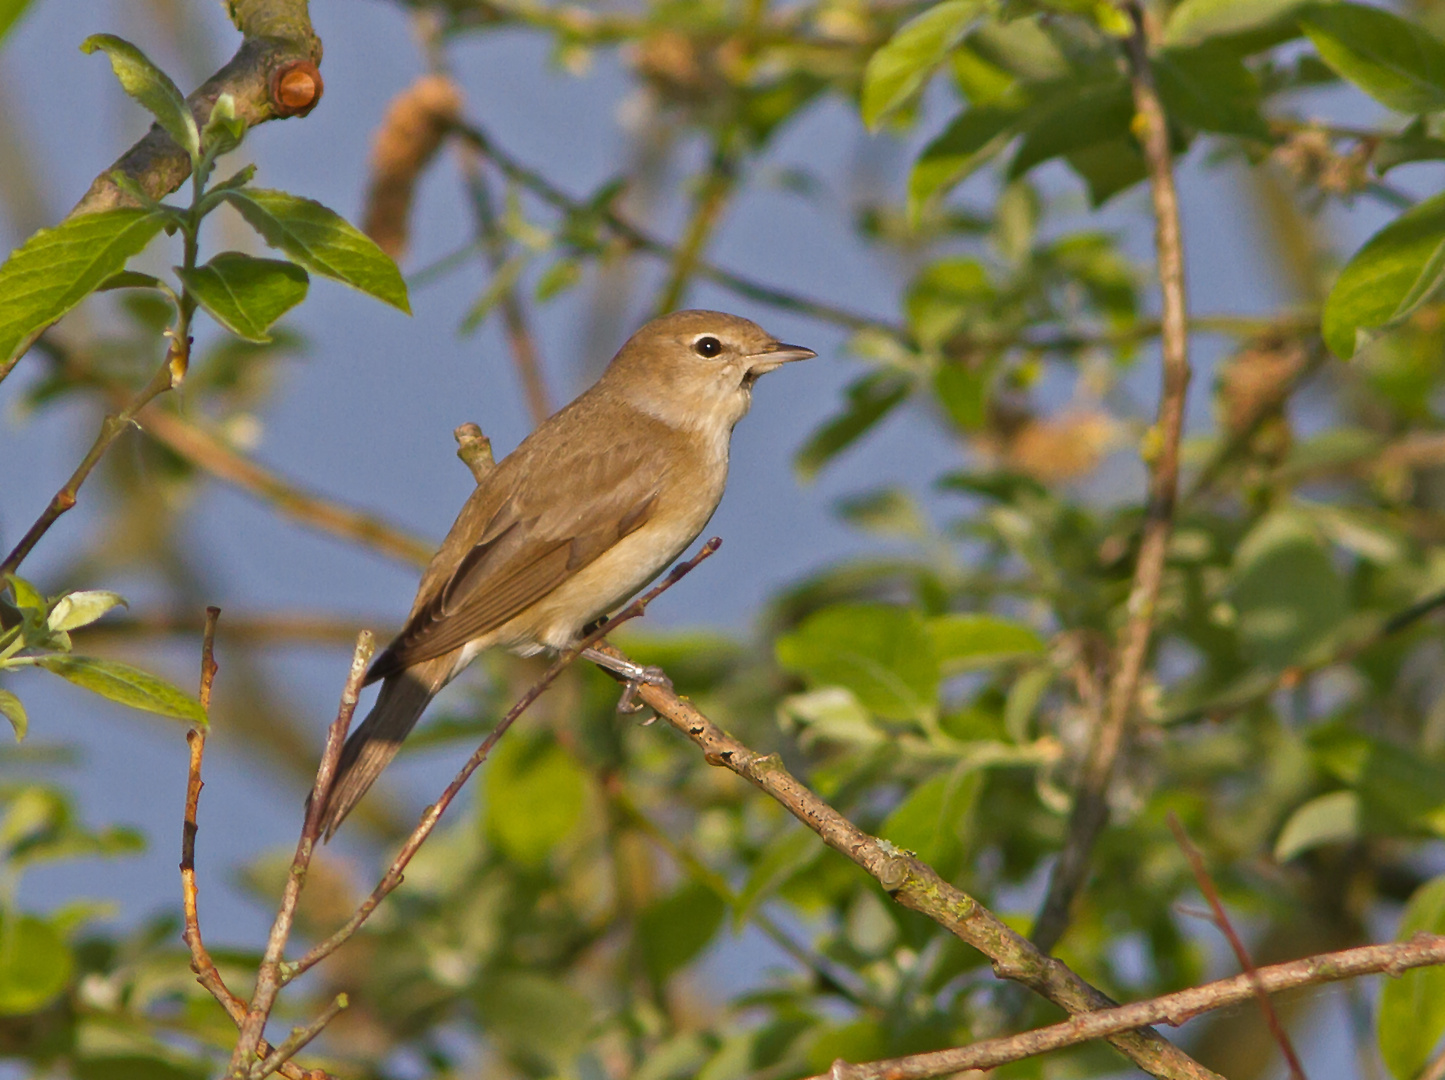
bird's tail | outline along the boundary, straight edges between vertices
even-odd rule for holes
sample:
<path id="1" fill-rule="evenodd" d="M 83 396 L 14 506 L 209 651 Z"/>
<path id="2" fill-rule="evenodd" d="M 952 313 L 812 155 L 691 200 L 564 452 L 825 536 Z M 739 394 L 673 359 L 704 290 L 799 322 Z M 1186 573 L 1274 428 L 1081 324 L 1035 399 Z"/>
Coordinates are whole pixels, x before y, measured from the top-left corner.
<path id="1" fill-rule="evenodd" d="M 376 703 L 361 725 L 352 732 L 345 743 L 337 767 L 337 775 L 322 817 L 322 833 L 328 841 L 394 756 L 432 698 L 445 685 L 451 673 L 449 658 L 438 658 L 420 664 L 385 679 Z"/>

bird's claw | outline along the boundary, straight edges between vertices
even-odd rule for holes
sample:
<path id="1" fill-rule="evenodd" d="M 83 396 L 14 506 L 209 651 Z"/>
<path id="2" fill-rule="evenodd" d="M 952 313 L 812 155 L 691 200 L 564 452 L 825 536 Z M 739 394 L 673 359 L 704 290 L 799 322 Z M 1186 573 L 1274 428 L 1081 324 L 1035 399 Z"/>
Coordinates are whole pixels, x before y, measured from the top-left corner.
<path id="1" fill-rule="evenodd" d="M 637 693 L 642 685 L 661 686 L 671 691 L 673 684 L 660 667 L 635 665 L 626 674 L 623 691 L 617 705 L 617 712 L 626 715 L 635 714 L 645 707 L 642 702 L 635 700 Z M 652 723 L 651 718 L 645 723 Z"/>

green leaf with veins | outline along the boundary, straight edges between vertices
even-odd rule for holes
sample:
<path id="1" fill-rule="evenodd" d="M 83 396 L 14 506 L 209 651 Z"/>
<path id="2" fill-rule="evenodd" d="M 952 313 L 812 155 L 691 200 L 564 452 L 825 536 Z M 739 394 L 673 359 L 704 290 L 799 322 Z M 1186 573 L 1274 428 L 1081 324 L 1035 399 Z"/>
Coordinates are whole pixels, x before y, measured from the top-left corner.
<path id="1" fill-rule="evenodd" d="M 248 188 L 227 189 L 223 195 L 270 246 L 277 248 L 310 271 L 348 285 L 410 314 L 406 285 L 395 263 L 366 235 L 321 203 L 280 191 Z"/>
<path id="2" fill-rule="evenodd" d="M 65 314 L 110 277 L 122 269 L 129 258 L 144 249 L 165 222 L 166 215 L 136 208 L 121 208 L 70 217 L 54 228 L 40 230 L 0 265 L 0 349 L 0 365 L 14 358 L 17 351 L 36 333 Z"/>
<path id="3" fill-rule="evenodd" d="M 207 715 L 198 701 L 167 681 L 124 663 L 83 656 L 64 655 L 37 657 L 34 663 L 75 684 L 116 702 L 160 715 L 185 721 L 201 728 L 208 727 Z"/>
<path id="4" fill-rule="evenodd" d="M 233 251 L 220 253 L 203 265 L 189 270 L 182 267 L 173 269 L 199 305 L 222 326 L 247 341 L 265 343 L 271 340 L 267 331 L 282 315 L 303 300 L 308 290 L 309 280 L 305 270 L 291 261 L 259 258 Z"/>

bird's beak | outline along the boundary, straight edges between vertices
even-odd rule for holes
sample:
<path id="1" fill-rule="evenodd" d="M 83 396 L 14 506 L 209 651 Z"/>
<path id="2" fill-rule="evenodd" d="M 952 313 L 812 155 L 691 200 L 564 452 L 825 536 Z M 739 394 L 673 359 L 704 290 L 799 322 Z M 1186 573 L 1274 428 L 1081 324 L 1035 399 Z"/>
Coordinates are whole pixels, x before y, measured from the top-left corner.
<path id="1" fill-rule="evenodd" d="M 754 376 L 769 372 L 787 362 L 805 360 L 816 356 L 816 351 L 800 346 L 777 342 L 773 342 L 761 351 L 747 356 L 749 374 Z"/>

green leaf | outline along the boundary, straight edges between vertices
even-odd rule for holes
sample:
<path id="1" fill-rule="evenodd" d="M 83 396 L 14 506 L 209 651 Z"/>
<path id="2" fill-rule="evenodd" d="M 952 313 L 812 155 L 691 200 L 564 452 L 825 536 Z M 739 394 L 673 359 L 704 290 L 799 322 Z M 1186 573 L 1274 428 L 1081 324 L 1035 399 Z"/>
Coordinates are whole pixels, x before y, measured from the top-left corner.
<path id="1" fill-rule="evenodd" d="M 588 1036 L 594 1009 L 587 997 L 558 980 L 530 971 L 499 972 L 481 981 L 476 993 L 477 1006 L 489 1041 L 495 1040 L 506 1050 L 548 1063 L 552 1067 L 543 1075 L 555 1075 L 582 1048 Z"/>
<path id="2" fill-rule="evenodd" d="M 717 894 L 700 883 L 690 882 L 674 893 L 647 906 L 637 917 L 636 938 L 644 966 L 654 983 L 660 984 L 685 967 L 707 947 L 721 926 L 726 912 L 726 904 Z"/>
<path id="3" fill-rule="evenodd" d="M 1339 781 L 1349 785 L 1360 797 L 1362 831 L 1368 834 L 1393 836 L 1426 832 L 1445 837 L 1445 766 L 1420 754 L 1334 723 L 1317 729 L 1309 734 L 1308 743 L 1316 764 Z"/>
<path id="4" fill-rule="evenodd" d="M 14 694 L 0 687 L 0 712 L 11 725 L 14 731 L 17 742 L 23 741 L 28 729 L 28 718 L 21 700 Z"/>
<path id="5" fill-rule="evenodd" d="M 1302 661 L 1308 652 L 1335 631 L 1349 608 L 1345 586 L 1317 534 L 1303 518 L 1286 510 L 1266 515 L 1246 536 L 1236 551 L 1227 594 L 1237 613 L 1237 630 L 1242 650 L 1252 664 L 1280 668 Z"/>
<path id="6" fill-rule="evenodd" d="M 993 105 L 983 105 L 965 109 L 956 116 L 945 130 L 925 147 L 910 171 L 908 183 L 908 216 L 915 225 L 928 201 L 946 193 L 997 154 L 1014 134 L 1019 109 Z"/>
<path id="7" fill-rule="evenodd" d="M 1269 130 L 1260 111 L 1260 86 L 1258 80 L 1235 53 L 1221 46 L 1200 46 L 1195 48 L 1163 50 L 1155 60 L 1154 67 L 1161 97 L 1170 118 L 1199 130 L 1251 137 L 1262 141 L 1269 139 Z"/>
<path id="8" fill-rule="evenodd" d="M 865 706 L 881 717 L 903 720 L 931 718 L 935 713 L 941 671 L 922 617 L 911 609 L 880 605 L 847 604 L 828 607 L 810 616 L 796 631 L 780 638 L 775 645 L 778 662 L 785 668 L 804 675 L 814 684 L 842 686 L 852 691 Z"/>
<path id="9" fill-rule="evenodd" d="M 46 617 L 49 607 L 43 595 L 29 581 L 14 574 L 7 574 L 5 576 L 10 585 L 17 608 L 28 613 L 32 613 L 37 619 Z"/>
<path id="10" fill-rule="evenodd" d="M 1164 45 L 1169 46 L 1185 46 L 1201 43 L 1207 39 L 1274 30 L 1281 41 L 1293 35 L 1289 17 L 1305 4 L 1305 0 L 1183 0 L 1170 13 L 1164 32 Z"/>
<path id="11" fill-rule="evenodd" d="M 75 684 L 116 702 L 167 717 L 182 720 L 201 728 L 208 727 L 207 715 L 197 700 L 163 679 L 123 663 L 82 656 L 66 655 L 37 657 L 37 664 Z"/>
<path id="12" fill-rule="evenodd" d="M 69 983 L 74 967 L 73 956 L 58 931 L 47 922 L 31 915 L 6 912 L 0 919 L 0 1015 L 19 1016 L 37 1012 L 57 998 Z"/>
<path id="13" fill-rule="evenodd" d="M 965 325 L 986 318 L 998 295 L 990 279 L 989 270 L 981 260 L 965 256 L 948 256 L 926 266 L 910 285 L 904 299 L 904 307 L 909 327 L 925 348 L 936 349 Z"/>
<path id="14" fill-rule="evenodd" d="M 1402 113 L 1422 113 L 1445 109 L 1445 44 L 1422 28 L 1380 8 L 1357 3 L 1341 2 L 1311 6 L 1298 21 L 1328 66 L 1386 106 Z"/>
<path id="15" fill-rule="evenodd" d="M 1088 189 L 1090 204 L 1097 209 L 1116 194 L 1137 184 L 1147 176 L 1147 167 L 1136 140 L 1127 136 L 1120 136 L 1070 152 L 1066 157 L 1070 166 L 1084 181 Z"/>
<path id="16" fill-rule="evenodd" d="M 1274 848 L 1274 857 L 1277 862 L 1284 862 L 1322 845 L 1353 842 L 1362 835 L 1362 809 L 1359 794 L 1353 791 L 1337 791 L 1310 800 L 1295 810 L 1282 828 Z"/>
<path id="17" fill-rule="evenodd" d="M 163 72 L 136 46 L 114 35 L 98 34 L 89 37 L 82 43 L 81 50 L 89 55 L 100 49 L 107 55 L 116 76 L 126 93 L 148 110 L 177 145 L 186 151 L 194 163 L 199 154 L 200 138 L 195 121 L 182 93 L 172 80 Z"/>
<path id="18" fill-rule="evenodd" d="M 573 258 L 562 258 L 553 263 L 541 274 L 536 283 L 534 293 L 536 300 L 540 303 L 544 303 L 571 289 L 581 280 L 582 270 L 579 261 Z"/>
<path id="19" fill-rule="evenodd" d="M 233 150 L 240 144 L 247 130 L 245 122 L 236 116 L 234 96 L 228 93 L 222 93 L 217 97 L 201 134 L 201 144 L 209 156 L 213 159 Z"/>
<path id="20" fill-rule="evenodd" d="M 68 593 L 57 599 L 51 607 L 47 620 L 48 628 L 54 631 L 67 631 L 88 625 L 102 617 L 106 612 L 117 606 L 128 606 L 127 601 L 117 593 L 101 590 L 84 590 Z"/>
<path id="21" fill-rule="evenodd" d="M 0 0 L 0 42 L 18 21 L 28 8 L 31 0 Z"/>
<path id="22" fill-rule="evenodd" d="M 955 425 L 964 432 L 977 432 L 986 422 L 993 372 L 985 368 L 976 368 L 960 363 L 944 363 L 935 371 L 933 388 L 935 396 Z"/>
<path id="23" fill-rule="evenodd" d="M 988 5 L 984 0 L 945 0 L 907 22 L 879 49 L 871 56 L 864 71 L 861 110 L 864 123 L 874 130 L 886 115 L 903 104 L 919 90 L 924 82 L 943 61 L 949 52 L 965 35 Z"/>
<path id="24" fill-rule="evenodd" d="M 1396 1080 L 1411 1080 L 1422 1072 L 1445 1031 L 1445 968 L 1434 967 L 1408 971 L 1385 981 L 1381 993 L 1377 1032 L 1380 1054 Z M 1432 934 L 1445 934 L 1445 875 L 1428 882 L 1417 889 L 1406 906 L 1396 937 L 1401 942 L 1421 931 Z"/>
<path id="25" fill-rule="evenodd" d="M 1420 203 L 1372 236 L 1342 270 L 1326 300 L 1322 318 L 1322 333 L 1328 346 L 1339 356 L 1348 360 L 1369 337 L 1369 331 L 1381 329 L 1408 316 L 1437 293 L 1445 277 L 1445 193 Z"/>
<path id="26" fill-rule="evenodd" d="M 0 365 L 14 358 L 18 351 L 29 344 L 31 336 L 65 314 L 145 247 L 166 220 L 165 215 L 135 208 L 123 208 L 70 217 L 53 229 L 42 229 L 11 254 L 0 270 Z"/>
<path id="27" fill-rule="evenodd" d="M 188 271 L 179 266 L 173 269 L 198 304 L 223 327 L 247 341 L 265 343 L 271 340 L 266 330 L 282 315 L 304 299 L 310 281 L 304 269 L 289 261 L 258 258 L 238 252 L 221 252 L 203 265 Z"/>
<path id="28" fill-rule="evenodd" d="M 912 384 L 909 379 L 897 373 L 880 371 L 869 374 L 851 384 L 846 391 L 847 400 L 842 412 L 818 428 L 798 452 L 794 464 L 802 480 L 812 480 L 831 459 L 858 439 L 909 396 Z"/>
<path id="29" fill-rule="evenodd" d="M 410 314 L 406 287 L 398 267 L 372 240 L 333 211 L 318 202 L 281 191 L 245 187 L 225 190 L 223 196 L 266 241 L 312 272 L 342 282 Z"/>
<path id="30" fill-rule="evenodd" d="M 1045 650 L 1044 642 L 1032 628 L 1019 623 L 984 614 L 951 614 L 928 619 L 926 627 L 934 652 L 947 674 L 1040 654 Z"/>
<path id="31" fill-rule="evenodd" d="M 490 835 L 510 857 L 527 866 L 542 865 L 560 843 L 570 836 L 581 820 L 587 793 L 587 779 L 581 770 L 563 750 L 549 740 L 513 738 L 504 741 L 489 763 L 485 794 L 485 823 Z"/>
<path id="32" fill-rule="evenodd" d="M 1025 135 L 1008 166 L 1007 179 L 1016 179 L 1044 161 L 1130 136 L 1130 126 L 1133 116 L 1133 100 L 1127 81 L 1120 74 L 1090 81 L 1062 80 L 1019 118 Z"/>

